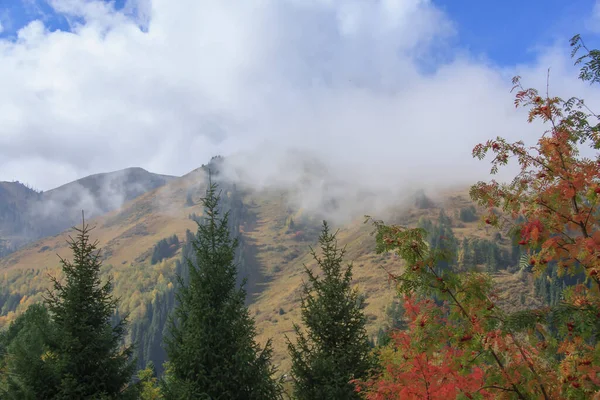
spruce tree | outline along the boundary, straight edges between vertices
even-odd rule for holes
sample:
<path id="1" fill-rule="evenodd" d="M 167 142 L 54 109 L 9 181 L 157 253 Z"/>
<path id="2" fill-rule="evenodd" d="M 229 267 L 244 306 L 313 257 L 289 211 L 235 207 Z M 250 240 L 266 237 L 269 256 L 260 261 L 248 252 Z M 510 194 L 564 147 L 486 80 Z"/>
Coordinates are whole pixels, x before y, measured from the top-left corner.
<path id="1" fill-rule="evenodd" d="M 73 253 L 73 262 L 60 258 L 66 283 L 59 282 L 56 278 L 52 278 L 54 289 L 46 300 L 57 335 L 56 345 L 47 361 L 55 365 L 60 377 L 57 399 L 71 399 L 80 398 L 106 399 L 127 398 L 133 395 L 133 387 L 128 385 L 135 370 L 135 363 L 132 359 L 132 347 L 123 347 L 123 342 L 126 331 L 126 319 L 121 319 L 115 326 L 110 322 L 117 306 L 117 300 L 112 295 L 112 283 L 110 279 L 102 284 L 100 276 L 101 263 L 100 252 L 97 248 L 98 242 L 90 242 L 89 234 L 90 230 L 83 219 L 82 229 L 74 228 L 77 233 L 76 239 L 70 238 L 68 243 Z"/>
<path id="2" fill-rule="evenodd" d="M 54 328 L 47 309 L 41 304 L 33 304 L 22 314 L 13 321 L 7 330 L 0 333 L 0 399 L 30 400 L 54 398 L 58 390 L 60 379 L 52 364 L 45 362 L 50 351 Z"/>
<path id="3" fill-rule="evenodd" d="M 301 312 L 303 322 L 307 329 L 306 335 L 295 323 L 297 339 L 295 344 L 288 339 L 288 347 L 292 362 L 291 374 L 294 382 L 294 393 L 297 399 L 302 400 L 322 399 L 343 400 L 360 398 L 350 380 L 367 378 L 370 368 L 373 366 L 369 342 L 365 327 L 366 322 L 359 299 L 359 293 L 351 287 L 352 277 L 352 264 L 343 269 L 342 262 L 346 250 L 337 247 L 336 234 L 330 234 L 328 225 L 324 220 L 319 242 L 322 252 L 322 257 L 318 256 L 311 247 L 311 253 L 322 273 L 321 278 L 305 265 L 305 270 L 309 281 L 303 285 L 302 307 Z"/>
<path id="4" fill-rule="evenodd" d="M 169 359 L 164 391 L 167 399 L 276 399 L 281 397 L 281 384 L 272 377 L 275 371 L 270 362 L 272 350 L 270 340 L 263 349 L 255 341 L 255 325 L 245 305 L 246 293 L 243 282 L 239 287 L 236 283 L 237 269 L 234 260 L 237 241 L 230 238 L 227 213 L 220 217 L 220 197 L 217 193 L 217 186 L 209 178 L 209 185 L 203 203 L 205 210 L 203 222 L 198 224 L 198 231 L 193 243 L 195 252 L 193 260 L 188 260 L 189 276 L 186 282 L 179 276 L 179 289 L 176 295 L 177 304 L 169 324 L 169 333 L 165 339 L 167 355 Z"/>

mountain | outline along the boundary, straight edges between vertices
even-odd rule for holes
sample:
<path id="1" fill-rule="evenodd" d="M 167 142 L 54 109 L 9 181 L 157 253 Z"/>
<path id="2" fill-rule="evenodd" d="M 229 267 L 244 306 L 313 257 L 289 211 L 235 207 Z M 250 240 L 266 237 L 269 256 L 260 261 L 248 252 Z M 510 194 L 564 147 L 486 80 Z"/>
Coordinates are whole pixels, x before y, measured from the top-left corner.
<path id="1" fill-rule="evenodd" d="M 118 208 L 123 204 L 174 179 L 172 176 L 153 174 L 141 168 L 129 168 L 118 171 L 92 175 L 45 192 L 38 192 L 19 182 L 0 182 L 0 257 L 32 241 L 59 233 L 70 227 L 80 219 L 82 209 L 90 219 Z"/>
<path id="2" fill-rule="evenodd" d="M 23 243 L 27 242 L 28 238 L 36 237 L 35 228 L 28 217 L 29 205 L 36 202 L 40 201 L 41 194 L 19 182 L 0 182 L 0 257 L 4 256 Z"/>
<path id="3" fill-rule="evenodd" d="M 175 274 L 185 275 L 185 264 L 180 260 L 192 254 L 189 241 L 197 229 L 194 220 L 203 213 L 200 201 L 206 186 L 206 169 L 200 168 L 186 175 L 140 195 L 120 208 L 91 220 L 92 238 L 99 240 L 104 260 L 104 274 L 114 277 L 115 293 L 121 299 L 120 314 L 129 313 L 131 324 L 130 336 L 137 344 L 137 355 L 141 366 L 151 359 L 159 369 L 164 354 L 161 344 L 166 318 L 174 302 Z M 217 176 L 222 191 L 223 207 L 231 212 L 230 230 L 241 238 L 237 257 L 241 278 L 247 278 L 248 302 L 257 327 L 259 342 L 273 337 L 274 359 L 282 372 L 287 372 L 289 365 L 286 349 L 285 335 L 293 335 L 293 322 L 300 323 L 300 294 L 304 274 L 302 265 L 315 266 L 309 252 L 316 243 L 321 223 L 321 219 L 292 204 L 290 191 L 272 189 L 256 190 L 222 180 Z M 514 309 L 539 305 L 540 301 L 534 296 L 532 277 L 525 273 L 514 273 L 520 255 L 506 235 L 482 224 L 478 219 L 482 210 L 473 206 L 465 188 L 449 191 L 439 198 L 429 199 L 421 192 L 413 205 L 391 210 L 385 220 L 411 226 L 423 226 L 432 232 L 432 241 L 442 234 L 454 236 L 458 255 L 457 264 L 463 266 L 467 263 L 484 268 L 490 268 L 500 288 L 504 307 Z M 46 273 L 60 277 L 58 256 L 71 258 L 66 241 L 70 231 L 41 239 L 24 247 L 0 260 L 0 327 L 5 326 L 28 306 L 42 300 L 43 292 L 51 285 Z M 353 262 L 355 283 L 366 298 L 365 312 L 368 319 L 368 333 L 373 336 L 389 321 L 386 311 L 395 298 L 394 288 L 388 281 L 387 271 L 396 271 L 402 266 L 393 254 L 376 255 L 372 226 L 364 224 L 363 216 L 358 215 L 349 222 L 337 225 L 339 244 L 347 247 L 346 261 Z M 75 209 L 72 221 L 77 218 Z"/>

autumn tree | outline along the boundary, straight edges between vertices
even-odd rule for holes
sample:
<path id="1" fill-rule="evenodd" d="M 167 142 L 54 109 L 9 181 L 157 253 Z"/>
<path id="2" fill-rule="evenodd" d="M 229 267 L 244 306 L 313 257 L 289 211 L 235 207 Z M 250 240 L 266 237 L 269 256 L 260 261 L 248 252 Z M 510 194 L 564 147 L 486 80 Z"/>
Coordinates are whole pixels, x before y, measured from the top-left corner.
<path id="1" fill-rule="evenodd" d="M 376 250 L 380 252 L 395 251 L 407 266 L 398 275 L 388 271 L 390 278 L 396 282 L 399 294 L 410 300 L 404 304 L 411 319 L 408 330 L 395 335 L 390 353 L 382 352 L 380 359 L 382 373 L 374 379 L 357 381 L 357 388 L 373 399 L 384 398 L 390 386 L 399 390 L 407 385 L 414 387 L 405 393 L 417 398 L 424 393 L 434 398 L 447 398 L 450 389 L 466 398 L 482 398 L 489 395 L 495 398 L 512 398 L 527 399 L 532 396 L 544 398 L 554 393 L 549 388 L 556 379 L 551 365 L 546 364 L 535 347 L 520 340 L 516 322 L 496 305 L 497 297 L 490 275 L 473 270 L 457 273 L 451 268 L 439 270 L 439 260 L 450 260 L 455 256 L 448 246 L 432 247 L 426 239 L 427 234 L 422 228 L 410 228 L 394 225 L 389 226 L 380 221 L 373 221 L 376 228 Z M 408 376 L 425 373 L 427 378 L 412 381 Z M 454 384 L 447 386 L 449 373 L 456 377 Z M 470 382 L 475 379 L 481 384 L 475 388 Z M 428 307 L 415 307 L 422 300 Z M 430 389 L 435 387 L 439 388 L 436 396 Z M 464 376 L 471 376 L 471 380 L 458 379 Z M 457 362 L 448 364 L 450 357 Z"/>
<path id="2" fill-rule="evenodd" d="M 533 147 L 527 147 L 523 141 L 511 143 L 500 137 L 474 147 L 473 156 L 483 159 L 487 154 L 492 153 L 492 175 L 514 158 L 520 166 L 520 172 L 510 183 L 480 182 L 471 189 L 472 198 L 488 208 L 487 223 L 499 227 L 510 226 L 520 237 L 519 243 L 526 251 L 525 263 L 529 264 L 536 275 L 542 274 L 551 262 L 558 266 L 558 276 L 584 274 L 588 281 L 566 289 L 563 293 L 564 300 L 551 309 L 551 320 L 558 333 L 556 350 L 563 393 L 575 396 L 587 396 L 600 390 L 600 348 L 596 333 L 600 330 L 600 226 L 598 200 L 600 193 L 600 129 L 597 116 L 582 99 L 572 98 L 567 100 L 540 93 L 535 89 L 525 89 L 518 78 L 513 79 L 516 95 L 515 106 L 529 108 L 529 122 L 540 119 L 548 128 Z M 575 62 L 581 66 L 579 78 L 592 84 L 600 82 L 600 51 L 587 49 L 579 34 L 571 39 L 572 55 L 585 51 Z M 581 156 L 582 151 L 588 152 L 592 157 Z M 522 223 L 514 223 L 520 216 Z"/>
<path id="3" fill-rule="evenodd" d="M 169 325 L 169 333 L 165 340 L 169 362 L 167 366 L 164 393 L 167 399 L 276 399 L 281 397 L 281 384 L 273 378 L 275 370 L 270 361 L 272 351 L 270 340 L 263 349 L 255 341 L 256 333 L 254 323 L 245 304 L 246 292 L 243 285 L 236 287 L 237 268 L 234 262 L 237 240 L 230 237 L 228 222 L 229 212 L 220 217 L 220 196 L 217 192 L 217 186 L 209 179 L 206 197 L 201 200 L 205 209 L 204 220 L 198 224 L 198 233 L 192 244 L 195 251 L 193 260 L 188 260 L 189 275 L 185 282 L 180 276 L 176 307 Z"/>
<path id="4" fill-rule="evenodd" d="M 74 228 L 77 233 L 76 239 L 70 238 L 68 243 L 73 253 L 73 260 L 60 259 L 65 279 L 64 283 L 52 277 L 54 289 L 46 300 L 56 332 L 55 345 L 46 356 L 46 362 L 53 365 L 60 377 L 60 383 L 55 398 L 60 399 L 87 398 L 128 398 L 134 395 L 133 387 L 129 385 L 135 369 L 135 363 L 131 356 L 132 348 L 123 346 L 127 320 L 122 318 L 115 326 L 110 323 L 117 306 L 117 300 L 112 295 L 112 280 L 102 283 L 100 276 L 101 258 L 96 242 L 90 242 L 90 229 L 84 220 L 81 228 Z"/>
<path id="5" fill-rule="evenodd" d="M 475 376 L 478 386 L 470 386 L 459 380 L 453 383 L 452 394 L 440 392 L 438 398 L 464 397 L 471 398 L 590 398 L 600 395 L 600 348 L 597 337 L 600 327 L 600 242 L 598 197 L 600 193 L 600 130 L 597 117 L 582 100 L 574 98 L 564 101 L 547 93 L 543 96 L 534 89 L 523 89 L 518 77 L 514 79 L 517 106 L 530 106 L 529 122 L 539 118 L 550 127 L 532 148 L 522 142 L 510 143 L 500 137 L 474 147 L 473 155 L 481 159 L 492 152 L 492 175 L 514 158 L 522 169 L 511 183 L 480 182 L 471 188 L 471 197 L 489 211 L 481 218 L 486 224 L 501 228 L 512 225 L 512 234 L 518 234 L 522 267 L 527 265 L 538 275 L 552 263 L 558 264 L 558 276 L 584 272 L 588 282 L 564 289 L 561 301 L 556 306 L 507 314 L 498 307 L 496 291 L 488 274 L 471 271 L 457 275 L 450 269 L 436 269 L 440 259 L 452 260 L 452 254 L 426 242 L 426 231 L 374 221 L 378 252 L 394 251 L 405 261 L 404 271 L 391 276 L 397 283 L 399 292 L 411 299 L 420 300 L 439 296 L 445 303 L 422 307 L 406 306 L 412 315 L 408 333 L 413 342 L 407 342 L 402 334 L 397 335 L 390 354 L 381 357 L 383 373 L 375 379 L 357 382 L 357 388 L 373 399 L 393 398 L 401 393 L 414 398 L 433 397 L 433 387 L 441 388 L 450 376 Z M 575 54 L 582 49 L 586 53 L 575 62 L 582 65 L 580 78 L 595 83 L 600 82 L 600 51 L 586 49 L 580 37 L 576 35 L 571 42 Z M 580 156 L 580 150 L 587 145 L 594 158 Z M 428 334 L 428 329 L 439 333 L 437 342 Z"/>
<path id="6" fill-rule="evenodd" d="M 323 276 L 305 266 L 308 282 L 304 285 L 301 310 L 302 320 L 307 330 L 305 334 L 297 324 L 294 325 L 297 338 L 295 344 L 288 339 L 288 347 L 292 362 L 292 376 L 294 384 L 294 393 L 297 399 L 303 400 L 316 399 L 351 399 L 359 397 L 350 381 L 353 379 L 366 378 L 372 365 L 369 342 L 365 327 L 365 320 L 358 292 L 352 288 L 352 265 L 342 266 L 345 249 L 338 248 L 336 234 L 330 233 L 328 224 L 324 221 L 319 240 L 322 256 L 317 255 L 312 248 L 311 253 Z"/>

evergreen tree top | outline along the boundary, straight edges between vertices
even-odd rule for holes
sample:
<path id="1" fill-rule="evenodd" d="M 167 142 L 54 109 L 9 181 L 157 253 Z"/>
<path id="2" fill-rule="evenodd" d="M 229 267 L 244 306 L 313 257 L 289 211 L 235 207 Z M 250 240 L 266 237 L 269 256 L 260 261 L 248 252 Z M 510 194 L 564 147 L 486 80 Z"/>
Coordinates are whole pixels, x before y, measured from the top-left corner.
<path id="1" fill-rule="evenodd" d="M 209 184 L 205 196 L 202 200 L 205 210 L 202 218 L 198 222 L 198 232 L 192 243 L 195 256 L 187 260 L 189 271 L 189 281 L 179 280 L 180 286 L 176 295 L 178 303 L 169 324 L 169 335 L 166 340 L 169 363 L 165 388 L 168 398 L 181 399 L 200 398 L 223 399 L 278 399 L 281 394 L 281 385 L 272 378 L 275 370 L 270 364 L 271 352 L 270 341 L 262 350 L 256 342 L 254 322 L 245 305 L 246 293 L 243 286 L 237 287 L 237 267 L 234 261 L 238 240 L 231 238 L 227 212 L 220 214 L 220 195 L 209 174 Z"/>
<path id="2" fill-rule="evenodd" d="M 126 318 L 119 321 L 114 327 L 111 322 L 116 310 L 118 301 L 112 295 L 112 283 L 109 278 L 103 285 L 100 274 L 101 260 L 97 241 L 91 243 L 89 234 L 91 230 L 86 223 L 82 212 L 83 221 L 81 228 L 73 228 L 77 233 L 76 238 L 69 237 L 68 243 L 73 255 L 72 261 L 60 258 L 66 282 L 62 283 L 52 276 L 54 292 L 49 292 L 46 302 L 56 329 L 55 346 L 52 350 L 51 362 L 55 364 L 61 378 L 59 390 L 59 398 L 82 398 L 86 397 L 103 398 L 124 398 L 133 394 L 131 386 L 126 390 L 133 374 L 135 363 L 131 358 L 132 351 L 131 347 L 121 348 L 126 331 Z"/>
<path id="3" fill-rule="evenodd" d="M 294 324 L 297 340 L 295 344 L 288 339 L 288 347 L 292 360 L 292 375 L 295 387 L 294 391 L 297 399 L 353 399 L 359 397 L 350 381 L 355 378 L 365 378 L 372 365 L 369 340 L 365 328 L 366 321 L 362 309 L 362 301 L 357 290 L 352 288 L 352 264 L 342 267 L 345 249 L 338 247 L 336 236 L 337 232 L 332 234 L 326 221 L 324 221 L 319 241 L 322 254 L 320 257 L 311 247 L 311 253 L 323 275 L 318 275 L 305 265 L 308 282 L 303 285 L 302 308 L 301 312 L 302 320 L 306 328 L 306 333 L 302 332 L 298 325 Z"/>

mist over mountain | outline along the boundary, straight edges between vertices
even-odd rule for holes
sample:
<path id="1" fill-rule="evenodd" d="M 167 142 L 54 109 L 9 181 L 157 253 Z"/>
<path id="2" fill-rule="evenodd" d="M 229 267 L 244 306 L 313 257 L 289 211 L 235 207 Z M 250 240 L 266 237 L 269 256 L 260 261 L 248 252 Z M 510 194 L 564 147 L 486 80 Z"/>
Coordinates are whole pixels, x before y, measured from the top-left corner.
<path id="1" fill-rule="evenodd" d="M 386 180 L 386 172 L 374 176 L 368 169 L 361 174 L 359 168 L 348 173 L 323 158 L 307 152 L 295 150 L 257 159 L 253 153 L 243 153 L 228 157 L 215 156 L 206 164 L 183 176 L 194 176 L 199 182 L 188 182 L 185 192 L 189 194 L 197 191 L 196 186 L 202 184 L 205 179 L 196 173 L 205 167 L 209 168 L 221 183 L 238 185 L 242 190 L 261 193 L 274 192 L 284 193 L 283 206 L 298 209 L 316 219 L 326 219 L 341 225 L 367 214 L 388 215 L 390 211 L 410 207 L 414 203 L 416 194 L 424 190 L 433 199 L 440 197 L 442 192 L 466 185 L 466 180 L 459 177 L 447 185 L 432 184 L 424 180 L 419 181 L 409 176 L 401 184 L 396 180 Z M 88 220 L 119 209 L 126 203 L 177 178 L 173 176 L 151 173 L 141 168 L 128 168 L 123 170 L 91 175 L 44 192 L 36 190 L 21 182 L 0 182 L 0 256 L 6 255 L 33 241 L 60 233 L 79 223 L 82 210 Z M 172 193 L 157 195 L 153 200 L 153 210 L 157 213 L 167 214 L 177 213 L 170 200 Z"/>
<path id="2" fill-rule="evenodd" d="M 38 239 L 57 234 L 81 221 L 81 212 L 85 212 L 86 218 L 93 218 L 117 209 L 125 203 L 174 179 L 172 176 L 153 174 L 141 168 L 129 168 L 113 172 L 94 174 L 45 192 L 37 191 L 20 182 L 0 182 L 0 257 Z"/>

